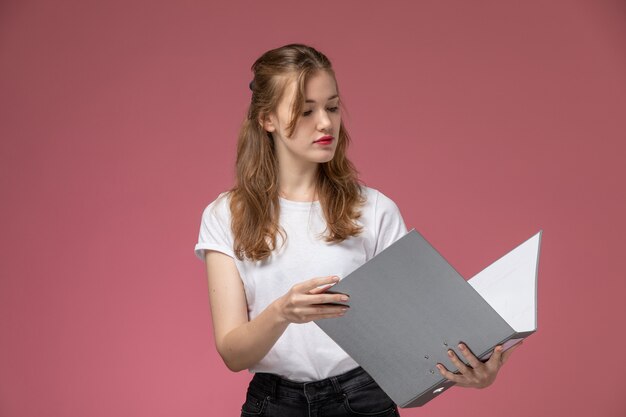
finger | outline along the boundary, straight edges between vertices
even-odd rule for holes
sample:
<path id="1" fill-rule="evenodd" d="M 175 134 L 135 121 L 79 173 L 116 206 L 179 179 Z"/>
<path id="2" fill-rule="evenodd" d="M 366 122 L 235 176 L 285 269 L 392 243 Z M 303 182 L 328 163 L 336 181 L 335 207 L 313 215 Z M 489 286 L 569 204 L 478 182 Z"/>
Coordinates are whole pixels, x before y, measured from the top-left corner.
<path id="1" fill-rule="evenodd" d="M 497 345 L 494 349 L 494 350 L 491 356 L 486 363 L 489 366 L 491 366 L 497 369 L 498 368 L 502 365 L 502 358 L 503 346 L 501 345 Z"/>
<path id="2" fill-rule="evenodd" d="M 322 315 L 329 314 L 336 314 L 344 312 L 349 309 L 346 307 L 342 307 L 327 305 L 312 305 L 309 307 L 304 307 L 300 309 L 300 314 L 306 316 Z"/>
<path id="3" fill-rule="evenodd" d="M 504 364 L 508 359 L 511 355 L 513 351 L 519 347 L 523 342 L 519 342 L 513 346 L 506 351 L 502 354 L 501 363 Z"/>
<path id="4" fill-rule="evenodd" d="M 455 352 L 451 349 L 449 349 L 448 352 L 448 356 L 453 364 L 456 366 L 459 371 L 460 372 L 465 375 L 470 374 L 471 370 L 468 366 L 459 359 Z"/>
<path id="5" fill-rule="evenodd" d="M 442 376 L 449 380 L 457 383 L 461 383 L 464 381 L 464 377 L 461 375 L 452 373 L 442 364 L 437 364 L 437 368 Z"/>
<path id="6" fill-rule="evenodd" d="M 314 304 L 340 303 L 343 303 L 349 301 L 349 296 L 345 294 L 329 294 L 319 295 L 312 298 Z"/>
<path id="7" fill-rule="evenodd" d="M 311 321 L 313 321 L 323 319 L 334 318 L 343 317 L 345 314 L 345 312 L 340 312 L 342 313 L 324 314 L 323 314 L 311 316 Z"/>
<path id="8" fill-rule="evenodd" d="M 290 321 L 294 323 L 305 323 L 319 318 L 336 317 L 346 313 L 344 312 L 348 309 L 344 307 L 328 306 L 323 306 L 306 307 L 299 307 L 292 310 L 290 314 Z"/>
<path id="9" fill-rule="evenodd" d="M 463 356 L 467 359 L 469 363 L 473 368 L 477 368 L 481 366 L 482 362 L 476 357 L 464 343 L 460 343 L 459 345 L 459 349 L 460 349 Z"/>
<path id="10" fill-rule="evenodd" d="M 313 278 L 295 286 L 298 290 L 306 293 L 317 288 L 318 287 L 323 286 L 327 284 L 335 284 L 339 281 L 339 277 L 335 276 L 329 276 L 325 277 Z"/>
<path id="11" fill-rule="evenodd" d="M 309 294 L 313 295 L 323 293 L 330 288 L 336 284 L 334 283 L 330 283 L 332 284 L 325 284 L 308 291 Z"/>

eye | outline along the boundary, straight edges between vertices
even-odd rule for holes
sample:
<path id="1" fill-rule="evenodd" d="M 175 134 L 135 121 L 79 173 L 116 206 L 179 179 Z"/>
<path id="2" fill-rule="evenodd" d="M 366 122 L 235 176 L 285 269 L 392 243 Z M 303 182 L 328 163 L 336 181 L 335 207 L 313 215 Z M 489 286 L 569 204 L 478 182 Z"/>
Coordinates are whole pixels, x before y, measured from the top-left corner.
<path id="1" fill-rule="evenodd" d="M 303 116 L 305 116 L 305 117 L 310 115 L 312 112 L 311 110 L 305 112 L 304 111 Z"/>
<path id="2" fill-rule="evenodd" d="M 336 106 L 334 107 L 328 108 L 328 112 L 329 111 L 334 113 L 337 112 L 339 108 Z"/>

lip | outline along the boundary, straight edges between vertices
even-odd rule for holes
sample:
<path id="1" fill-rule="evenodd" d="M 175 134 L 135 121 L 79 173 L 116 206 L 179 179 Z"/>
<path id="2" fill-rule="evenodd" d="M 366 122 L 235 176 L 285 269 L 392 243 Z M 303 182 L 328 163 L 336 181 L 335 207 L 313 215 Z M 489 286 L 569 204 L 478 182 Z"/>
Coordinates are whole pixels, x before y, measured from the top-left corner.
<path id="1" fill-rule="evenodd" d="M 326 144 L 331 142 L 336 138 L 332 137 L 334 136 L 326 135 L 314 141 L 314 143 L 322 143 Z"/>

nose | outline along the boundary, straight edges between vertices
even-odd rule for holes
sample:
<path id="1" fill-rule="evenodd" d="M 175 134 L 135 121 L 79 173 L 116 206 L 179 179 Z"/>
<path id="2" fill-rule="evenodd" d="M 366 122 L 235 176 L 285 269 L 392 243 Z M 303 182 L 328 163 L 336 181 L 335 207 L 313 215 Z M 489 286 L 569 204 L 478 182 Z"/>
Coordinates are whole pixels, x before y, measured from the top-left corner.
<path id="1" fill-rule="evenodd" d="M 319 115 L 317 123 L 318 125 L 318 129 L 321 131 L 329 132 L 332 127 L 332 124 L 330 119 L 325 109 L 321 109 L 318 113 Z"/>

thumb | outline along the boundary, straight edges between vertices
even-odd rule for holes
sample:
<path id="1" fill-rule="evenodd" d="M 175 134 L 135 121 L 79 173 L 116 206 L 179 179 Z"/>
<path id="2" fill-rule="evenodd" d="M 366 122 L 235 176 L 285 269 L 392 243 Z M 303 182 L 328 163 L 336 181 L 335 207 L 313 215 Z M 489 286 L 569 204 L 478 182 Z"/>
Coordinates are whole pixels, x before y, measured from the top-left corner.
<path id="1" fill-rule="evenodd" d="M 519 342 L 513 346 L 503 353 L 501 359 L 501 363 L 504 364 L 508 359 L 514 350 L 518 348 L 524 342 Z"/>

